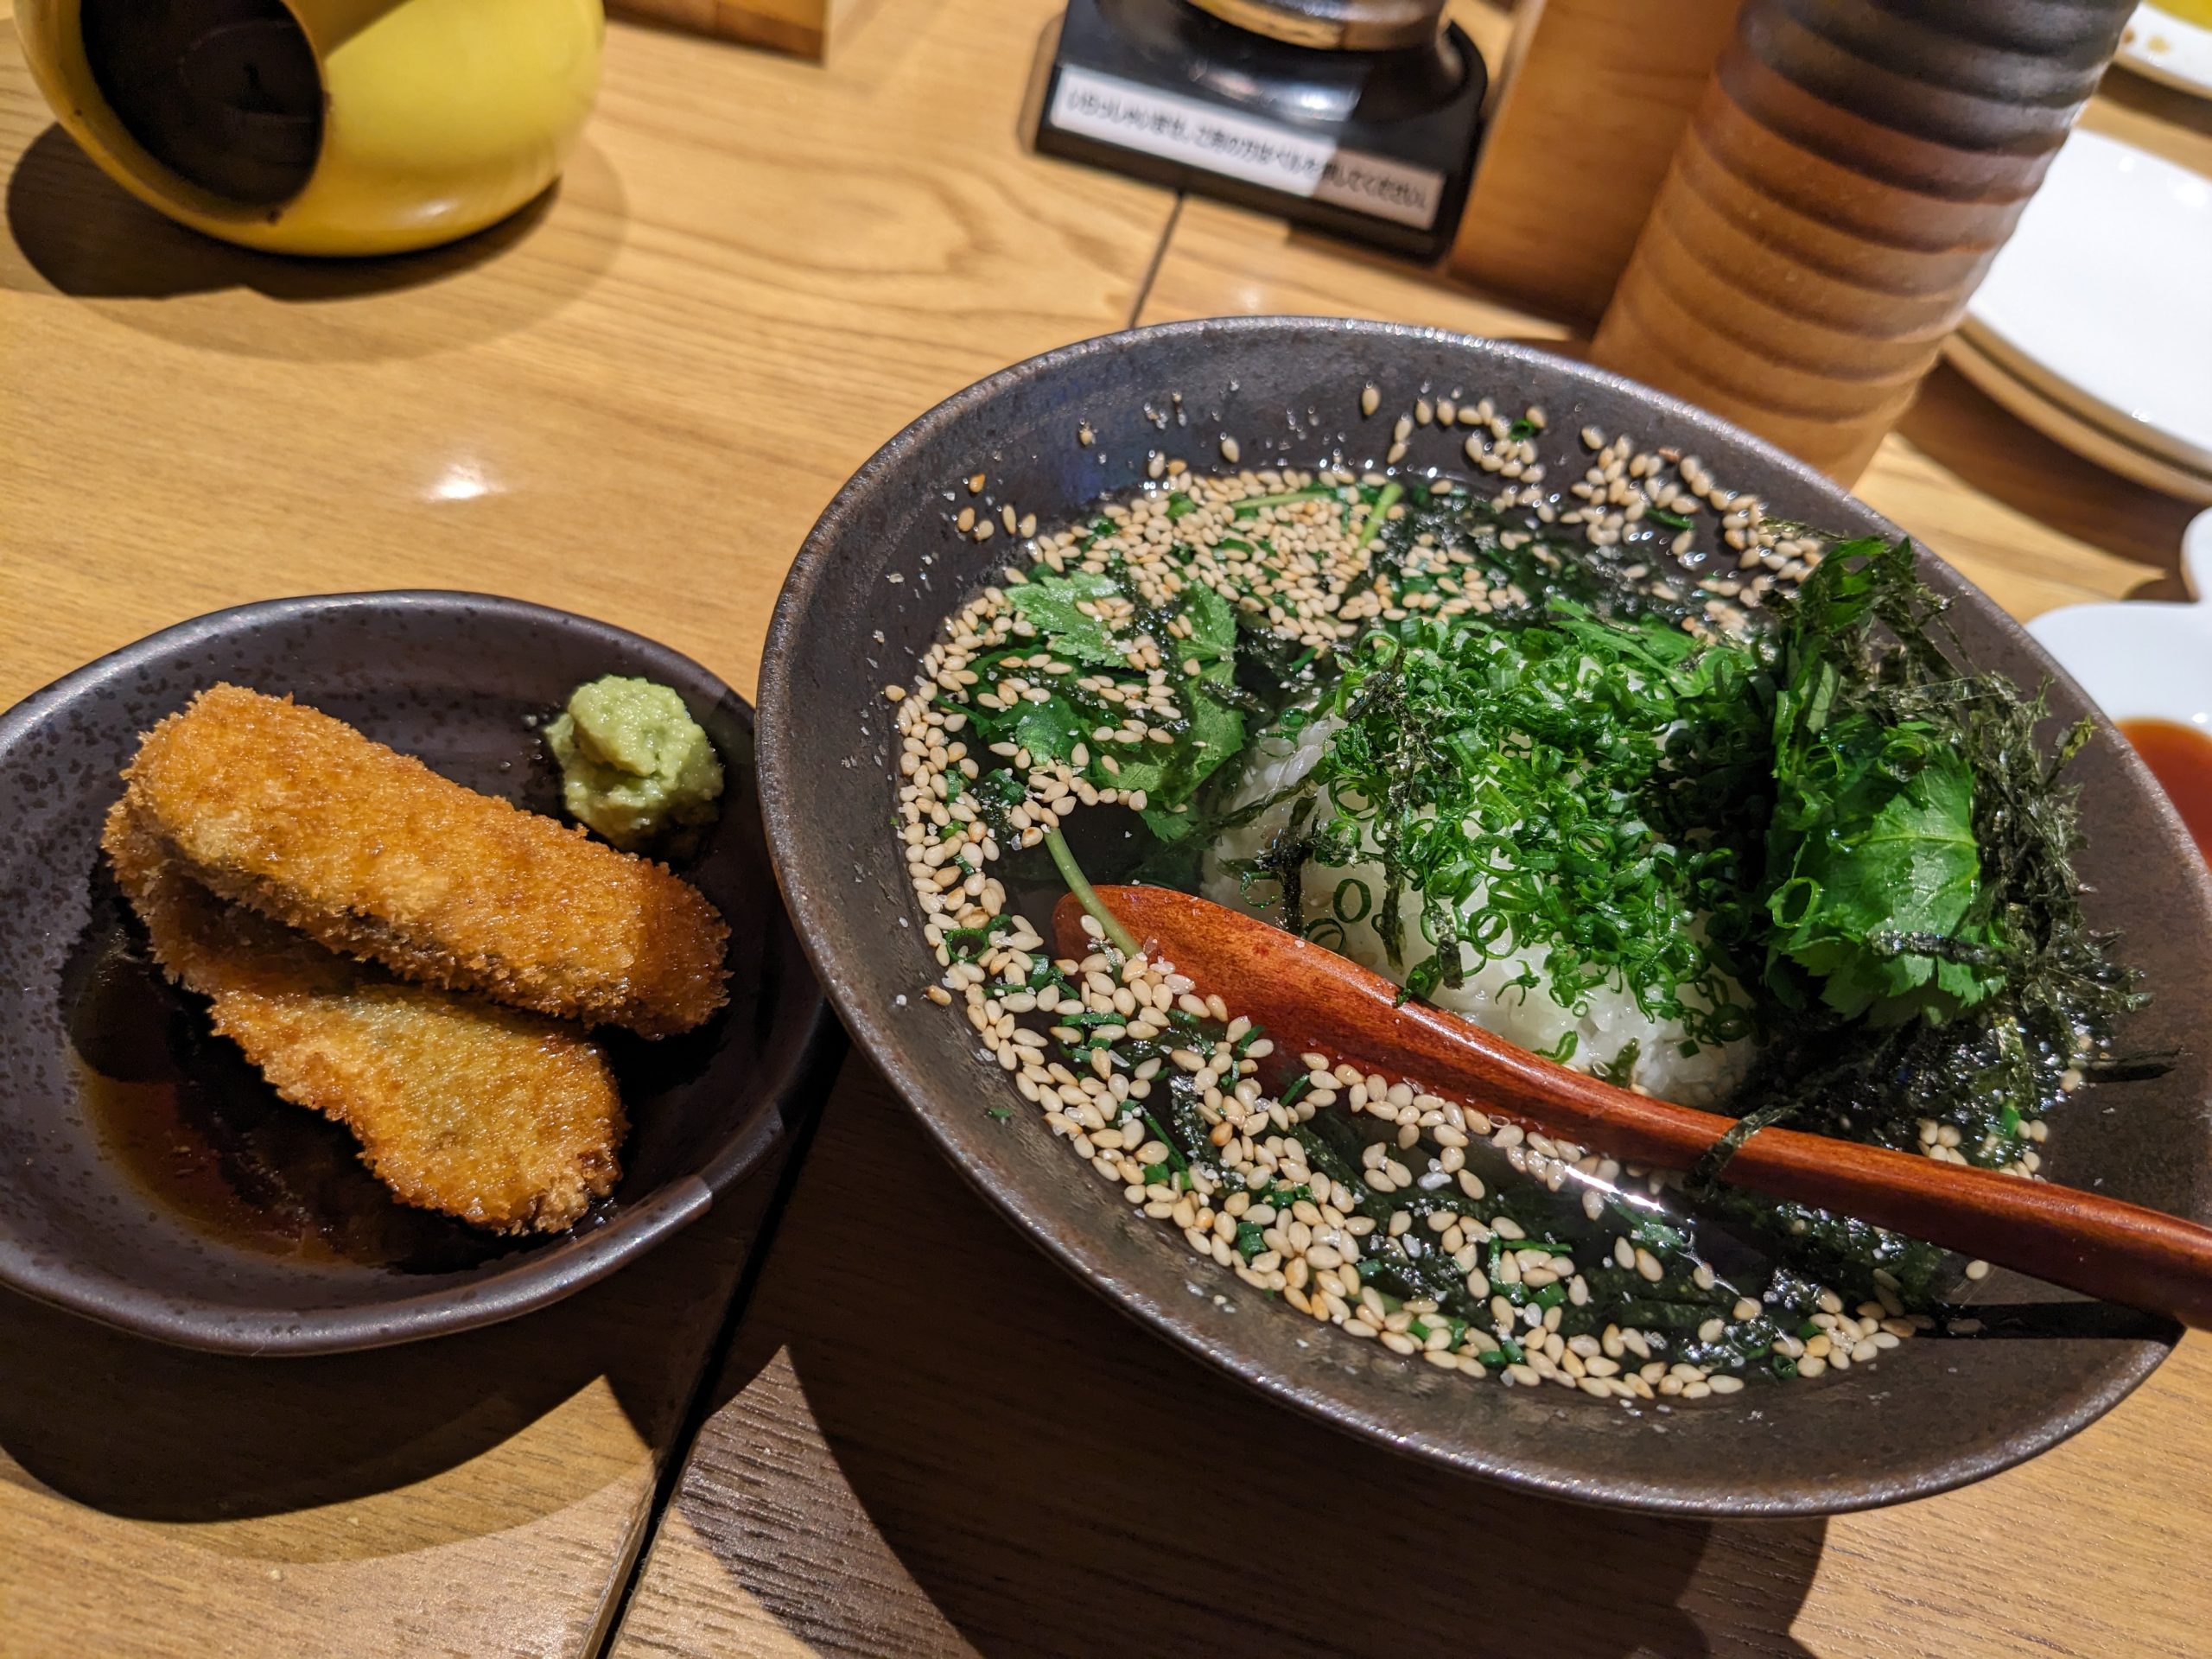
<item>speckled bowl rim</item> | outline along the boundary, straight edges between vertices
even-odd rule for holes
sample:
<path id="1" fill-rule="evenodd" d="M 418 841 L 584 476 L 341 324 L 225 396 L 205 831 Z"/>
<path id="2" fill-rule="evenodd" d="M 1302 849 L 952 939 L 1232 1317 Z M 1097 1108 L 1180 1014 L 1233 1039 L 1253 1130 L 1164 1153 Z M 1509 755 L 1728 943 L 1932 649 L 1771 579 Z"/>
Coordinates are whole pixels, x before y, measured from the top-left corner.
<path id="1" fill-rule="evenodd" d="M 803 987 L 789 987 L 792 1017 L 804 1017 L 809 1028 L 785 1071 L 696 1171 L 664 1184 L 557 1257 L 526 1256 L 508 1268 L 489 1263 L 480 1279 L 356 1309 L 243 1313 L 238 1306 L 81 1278 L 67 1257 L 32 1253 L 14 1237 L 0 1232 L 0 1285 L 48 1305 L 169 1344 L 239 1356 L 305 1356 L 390 1346 L 486 1326 L 542 1308 L 610 1275 L 706 1215 L 716 1198 L 757 1170 L 786 1132 L 781 1107 L 807 1091 L 825 1089 L 844 1052 L 842 1034 L 817 984 L 810 1002 Z M 642 664 L 650 677 L 710 699 L 728 696 L 758 725 L 756 712 L 709 670 L 671 648 L 608 623 L 519 600 L 461 590 L 421 589 L 358 592 L 256 601 L 185 620 L 86 664 L 0 712 L 0 753 L 28 727 L 96 690 L 186 648 L 200 646 L 265 620 L 321 617 L 363 608 L 399 608 L 505 619 L 587 636 Z M 771 905 L 776 925 L 791 929 L 789 915 Z"/>
<path id="2" fill-rule="evenodd" d="M 891 438 L 863 465 L 823 512 L 788 574 L 772 618 L 759 686 L 760 788 L 771 853 L 801 942 L 853 1039 L 887 1074 L 939 1149 L 978 1192 L 1054 1261 L 1135 1320 L 1275 1401 L 1396 1452 L 1557 1499 L 1686 1517 L 1777 1519 L 1853 1512 L 1940 1494 L 2018 1465 L 2080 1432 L 2133 1392 L 2171 1353 L 2171 1342 L 2142 1342 L 2096 1386 L 1979 1453 L 1965 1453 L 1907 1474 L 1817 1477 L 1783 1493 L 1744 1494 L 1693 1479 L 1666 1483 L 1605 1478 L 1546 1461 L 1536 1448 L 1520 1453 L 1405 1434 L 1379 1412 L 1315 1395 L 1292 1380 L 1248 1367 L 1229 1344 L 1213 1340 L 1179 1303 L 1158 1299 L 1116 1271 L 1090 1236 L 1061 1233 L 1018 1192 L 999 1185 L 975 1164 L 929 1103 L 939 1086 L 910 1062 L 888 1013 L 857 993 L 837 955 L 823 944 L 842 895 L 836 881 L 811 882 L 808 851 L 815 830 L 797 810 L 788 783 L 810 763 L 792 724 L 791 648 L 823 587 L 840 575 L 835 549 L 874 492 L 910 486 L 902 476 L 908 454 L 945 427 L 1029 381 L 1079 375 L 1085 364 L 1163 336 L 1257 340 L 1287 330 L 1324 330 L 1477 352 L 1503 365 L 1535 365 L 1641 404 L 1669 435 L 1707 435 L 1749 446 L 1763 464 L 1823 493 L 1839 487 L 1808 465 L 1713 414 L 1630 378 L 1531 346 L 1434 327 L 1351 318 L 1285 315 L 1208 318 L 1147 326 L 1080 340 L 1016 363 L 950 396 Z M 1990 602 L 1992 617 L 2013 646 L 2078 696 L 2070 677 L 2011 616 Z M 2177 864 L 2194 872 L 2202 905 L 2212 906 L 2212 879 L 2169 806 L 2164 830 Z M 1916 537 L 1923 579 L 1943 595 L 1982 594 Z M 1892 537 L 1907 533 L 1852 496 L 1857 512 Z M 2158 790 L 2132 750 L 2122 760 L 2155 799 Z M 2126 748 L 2101 713 L 2094 714 L 2102 736 Z"/>

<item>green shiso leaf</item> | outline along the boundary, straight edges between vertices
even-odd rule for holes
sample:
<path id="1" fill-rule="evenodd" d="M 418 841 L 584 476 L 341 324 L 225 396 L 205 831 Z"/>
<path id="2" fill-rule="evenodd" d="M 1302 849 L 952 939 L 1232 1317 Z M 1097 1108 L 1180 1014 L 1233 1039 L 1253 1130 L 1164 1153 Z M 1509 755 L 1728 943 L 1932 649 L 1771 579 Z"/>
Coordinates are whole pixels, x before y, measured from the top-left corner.
<path id="1" fill-rule="evenodd" d="M 1180 654 L 1204 661 L 1230 658 L 1237 642 L 1236 613 L 1227 601 L 1212 586 L 1194 580 L 1186 584 L 1182 598 L 1181 613 L 1193 629 L 1191 638 L 1180 643 Z"/>
<path id="2" fill-rule="evenodd" d="M 1185 728 L 1170 745 L 1148 744 L 1118 762 L 1119 769 L 1109 780 L 1124 791 L 1142 790 L 1147 793 L 1148 808 L 1173 808 L 1186 802 L 1202 782 L 1243 747 L 1244 728 L 1243 715 L 1206 694 L 1206 685 L 1233 683 L 1234 662 L 1224 655 L 1205 667 L 1199 676 L 1184 680 L 1178 690 L 1186 715 Z"/>
<path id="3" fill-rule="evenodd" d="M 1010 740 L 1029 749 L 1034 756 L 1067 760 L 1080 735 L 1080 717 L 1064 698 L 1056 696 L 1043 702 L 1025 702 L 1014 719 Z"/>
<path id="4" fill-rule="evenodd" d="M 1899 933 L 1954 937 L 1979 894 L 1980 852 L 1972 826 L 1972 779 L 1964 759 L 1933 729 L 1917 722 L 1884 729 L 1875 721 L 1856 717 L 1834 725 L 1802 760 L 1800 769 L 1777 777 L 1783 797 L 1770 837 L 1770 866 L 1781 878 L 1766 903 L 1776 926 L 1770 950 L 1823 980 L 1821 1000 L 1847 1018 L 1872 1011 L 1878 1023 L 1892 1023 L 1926 1010 L 1947 1015 L 1980 1000 L 1994 987 L 1973 968 L 1910 952 L 1884 954 L 1876 948 L 1879 935 Z M 1785 981 L 1775 988 L 1787 997 L 1794 988 Z"/>
<path id="5" fill-rule="evenodd" d="M 1119 586 L 1103 573 L 1077 572 L 1062 578 L 1041 574 L 1007 591 L 1016 610 L 1048 638 L 1051 649 L 1060 655 L 1096 666 L 1120 668 L 1125 662 L 1101 620 L 1079 610 L 1078 604 L 1118 594 Z"/>
<path id="6" fill-rule="evenodd" d="M 1061 577 L 1042 573 L 1007 589 L 1008 600 L 1051 654 L 1094 671 L 1093 685 L 1085 690 L 1074 676 L 1029 677 L 1033 690 L 1010 709 L 970 705 L 970 717 L 987 742 L 1011 741 L 1039 759 L 1069 761 L 1080 744 L 1090 751 L 1084 773 L 1096 786 L 1147 793 L 1146 821 L 1164 842 L 1185 838 L 1199 820 L 1177 811 L 1206 779 L 1243 747 L 1244 717 L 1230 702 L 1245 696 L 1236 688 L 1237 613 L 1228 600 L 1204 582 L 1189 582 L 1171 608 L 1147 609 L 1114 573 L 1079 570 Z M 1097 690 L 1096 675 L 1132 694 L 1147 690 L 1147 674 L 1131 666 L 1127 651 L 1141 636 L 1149 639 L 1165 662 L 1197 661 L 1200 672 L 1174 681 L 1180 716 L 1166 723 L 1172 741 L 1111 746 L 1090 736 L 1099 726 L 1119 727 L 1122 708 Z M 1079 607 L 1111 599 L 1135 605 L 1137 620 L 1120 643 L 1100 619 Z M 1179 618 L 1190 627 L 1188 637 L 1177 637 L 1167 626 Z M 980 672 L 995 672 L 996 656 L 976 664 Z M 1116 770 L 1104 765 L 1110 752 Z"/>
<path id="7" fill-rule="evenodd" d="M 1880 677 L 1863 671 L 1881 602 L 1905 583 L 1916 588 L 1910 543 L 1866 541 L 1840 545 L 1802 587 L 1784 637 L 1783 690 L 1777 700 L 1774 768 L 1777 804 L 1767 841 L 1768 985 L 1786 1005 L 1804 1005 L 1807 974 L 1818 982 L 1819 999 L 1842 1015 L 1892 1026 L 1922 1014 L 1945 1020 L 1984 1000 L 2003 983 L 2002 972 L 1914 945 L 1940 940 L 1979 948 L 1997 943 L 1987 923 L 1968 924 L 1981 891 L 1982 849 L 1975 831 L 1974 772 L 1958 733 L 1930 719 L 1898 719 Z"/>

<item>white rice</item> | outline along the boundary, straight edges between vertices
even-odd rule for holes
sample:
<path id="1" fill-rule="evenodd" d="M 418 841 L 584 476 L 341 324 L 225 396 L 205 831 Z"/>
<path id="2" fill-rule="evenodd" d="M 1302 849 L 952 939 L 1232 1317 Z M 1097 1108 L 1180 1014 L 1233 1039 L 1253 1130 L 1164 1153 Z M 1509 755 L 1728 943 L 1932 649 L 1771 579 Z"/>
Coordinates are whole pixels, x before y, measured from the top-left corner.
<path id="1" fill-rule="evenodd" d="M 1580 1071 L 1612 1064 L 1630 1040 L 1638 1046 L 1628 1081 L 1654 1095 L 1688 1104 L 1713 1104 L 1742 1079 L 1754 1055 L 1750 1039 L 1682 1052 L 1690 1039 L 1681 1019 L 1656 1020 L 1643 1009 L 1619 976 L 1568 1007 L 1549 994 L 1548 945 L 1516 946 L 1509 955 L 1472 963 L 1459 987 L 1439 986 L 1429 999 L 1526 1049 L 1555 1052 L 1569 1031 L 1578 1040 L 1568 1064 Z M 1253 746 L 1236 804 L 1247 805 L 1289 787 L 1313 770 L 1341 722 L 1326 717 L 1307 726 L 1294 740 L 1273 734 Z M 1285 800 L 1241 828 L 1224 833 L 1209 851 L 1205 868 L 1205 893 L 1217 901 L 1256 911 L 1241 897 L 1239 880 L 1223 862 L 1255 857 L 1289 823 L 1294 803 Z M 1342 953 L 1395 982 L 1428 948 L 1418 931 L 1424 897 L 1410 886 L 1402 894 L 1400 910 L 1405 938 L 1414 944 L 1405 965 L 1392 967 L 1371 914 L 1344 929 Z M 1378 857 L 1343 867 L 1307 863 L 1303 883 L 1303 920 L 1308 924 L 1335 914 L 1334 897 L 1347 880 L 1363 883 L 1378 911 L 1388 885 Z M 1684 1002 L 1702 1005 L 1696 991 L 1685 986 L 1680 994 Z M 1275 896 L 1269 880 L 1255 895 L 1262 901 Z M 1533 988 L 1516 983 L 1532 970 L 1538 983 Z M 1471 910 L 1484 902 L 1479 887 L 1468 902 Z M 1346 890 L 1347 906 L 1357 911 L 1357 893 Z M 1748 1001 L 1731 982 L 1732 1001 Z"/>

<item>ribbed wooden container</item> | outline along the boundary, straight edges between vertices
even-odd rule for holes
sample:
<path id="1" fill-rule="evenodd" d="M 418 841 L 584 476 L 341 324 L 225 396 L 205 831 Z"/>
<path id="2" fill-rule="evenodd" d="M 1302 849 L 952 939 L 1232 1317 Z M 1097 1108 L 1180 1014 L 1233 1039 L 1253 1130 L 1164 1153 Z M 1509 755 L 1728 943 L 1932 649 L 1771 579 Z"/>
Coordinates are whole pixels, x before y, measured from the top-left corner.
<path id="1" fill-rule="evenodd" d="M 1906 406 L 2099 79 L 2133 8 L 2126 0 L 1746 0 L 1599 327 L 1592 359 L 1734 419 L 1847 484 L 1853 481 Z"/>

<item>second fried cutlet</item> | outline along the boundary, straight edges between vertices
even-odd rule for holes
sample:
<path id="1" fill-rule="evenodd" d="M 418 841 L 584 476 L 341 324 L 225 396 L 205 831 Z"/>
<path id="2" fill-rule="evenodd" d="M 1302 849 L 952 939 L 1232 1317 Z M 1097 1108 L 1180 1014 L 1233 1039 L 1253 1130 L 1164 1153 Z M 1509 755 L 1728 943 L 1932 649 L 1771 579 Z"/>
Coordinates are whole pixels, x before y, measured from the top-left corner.
<path id="1" fill-rule="evenodd" d="M 403 976 L 562 1017 L 622 1025 L 651 1037 L 671 1034 L 701 1024 L 724 1001 L 726 923 L 699 892 L 660 865 L 590 840 L 583 832 L 462 786 L 318 710 L 234 686 L 219 684 L 148 732 L 127 774 L 129 803 L 141 824 L 216 894 L 294 926 L 335 951 L 380 962 Z"/>
<path id="2" fill-rule="evenodd" d="M 626 1120 L 604 1053 L 578 1030 L 474 997 L 391 980 L 379 969 L 348 961 L 258 915 L 224 903 L 188 878 L 135 819 L 126 800 L 111 810 L 102 842 L 121 887 L 146 927 L 157 963 L 174 982 L 210 1000 L 213 1029 L 236 1043 L 283 1097 L 345 1124 L 360 1141 L 364 1161 L 400 1200 L 500 1232 L 556 1231 L 571 1224 L 615 1183 Z"/>

